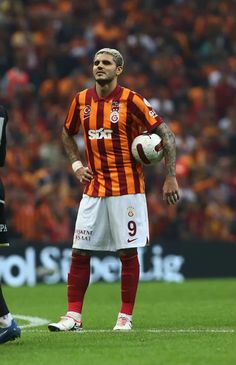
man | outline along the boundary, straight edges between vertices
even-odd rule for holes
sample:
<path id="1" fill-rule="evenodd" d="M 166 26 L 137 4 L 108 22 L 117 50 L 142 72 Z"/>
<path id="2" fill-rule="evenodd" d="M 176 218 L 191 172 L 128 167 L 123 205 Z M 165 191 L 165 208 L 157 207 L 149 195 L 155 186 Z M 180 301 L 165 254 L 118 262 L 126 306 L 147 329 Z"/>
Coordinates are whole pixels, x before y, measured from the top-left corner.
<path id="1" fill-rule="evenodd" d="M 139 263 L 137 253 L 137 248 L 147 245 L 149 240 L 148 221 L 142 166 L 135 161 L 131 154 L 131 144 L 134 138 L 146 129 L 150 132 L 159 134 L 163 140 L 166 166 L 166 177 L 163 189 L 164 198 L 168 204 L 175 204 L 179 199 L 179 190 L 175 175 L 175 163 L 176 155 L 174 135 L 145 99 L 134 92 L 117 84 L 118 76 L 122 73 L 124 64 L 123 57 L 117 50 L 106 48 L 98 51 L 94 57 L 93 68 L 93 73 L 95 80 L 95 87 L 83 91 L 77 94 L 73 100 L 66 118 L 62 134 L 62 140 L 76 176 L 81 183 L 85 185 L 83 197 L 81 201 L 78 213 L 74 235 L 71 267 L 68 276 L 68 310 L 58 323 L 51 323 L 48 327 L 50 331 L 69 331 L 82 329 L 82 311 L 84 296 L 88 286 L 90 277 L 90 259 L 92 252 L 97 250 L 116 251 L 121 261 L 121 307 L 114 330 L 132 330 L 132 316 L 139 279 Z M 87 167 L 83 166 L 74 136 L 78 133 L 81 126 L 83 130 Z"/>
<path id="2" fill-rule="evenodd" d="M 21 332 L 20 328 L 18 327 L 9 310 L 3 296 L 2 289 L 0 283 L 0 344 L 13 340 L 20 336 Z M 5 198 L 4 187 L 0 178 L 0 248 L 5 246 L 9 246 L 7 235 L 7 229 L 5 219 L 5 212 L 4 208 L 5 202 Z M 4 166 L 6 153 L 6 126 L 8 119 L 7 113 L 4 107 L 0 105 L 0 167 Z"/>

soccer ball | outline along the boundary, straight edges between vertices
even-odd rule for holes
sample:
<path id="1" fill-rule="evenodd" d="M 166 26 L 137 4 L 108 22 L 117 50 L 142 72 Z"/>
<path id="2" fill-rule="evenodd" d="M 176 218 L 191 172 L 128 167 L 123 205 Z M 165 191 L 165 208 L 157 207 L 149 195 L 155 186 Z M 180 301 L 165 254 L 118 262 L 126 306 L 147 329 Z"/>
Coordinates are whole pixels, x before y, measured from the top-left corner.
<path id="1" fill-rule="evenodd" d="M 162 140 L 159 135 L 152 133 L 154 134 L 143 133 L 145 134 L 138 135 L 133 141 L 131 147 L 132 154 L 136 161 L 143 164 L 148 165 L 157 163 L 161 161 L 164 155 L 163 148 Z"/>

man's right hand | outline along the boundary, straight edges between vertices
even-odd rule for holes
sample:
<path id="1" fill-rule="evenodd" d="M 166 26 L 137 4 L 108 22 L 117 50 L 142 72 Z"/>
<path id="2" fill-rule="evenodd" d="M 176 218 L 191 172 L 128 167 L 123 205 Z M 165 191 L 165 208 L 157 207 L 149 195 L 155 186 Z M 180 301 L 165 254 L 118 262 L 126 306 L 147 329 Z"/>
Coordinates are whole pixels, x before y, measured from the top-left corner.
<path id="1" fill-rule="evenodd" d="M 82 184 L 86 184 L 90 182 L 93 178 L 93 174 L 92 170 L 87 167 L 80 167 L 75 173 L 75 174 L 77 178 Z"/>

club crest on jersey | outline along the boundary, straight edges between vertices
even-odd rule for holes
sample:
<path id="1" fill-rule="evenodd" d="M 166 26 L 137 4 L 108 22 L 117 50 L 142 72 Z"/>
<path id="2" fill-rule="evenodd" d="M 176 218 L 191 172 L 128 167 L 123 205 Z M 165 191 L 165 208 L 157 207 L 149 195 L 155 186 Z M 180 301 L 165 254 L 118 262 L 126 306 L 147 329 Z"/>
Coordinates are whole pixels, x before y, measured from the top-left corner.
<path id="1" fill-rule="evenodd" d="M 128 206 L 127 211 L 129 217 L 133 217 L 135 215 L 135 211 L 134 207 L 129 207 Z"/>
<path id="2" fill-rule="evenodd" d="M 119 120 L 119 112 L 117 111 L 112 111 L 110 115 L 110 121 L 113 123 L 117 123 Z"/>
<path id="3" fill-rule="evenodd" d="M 90 116 L 91 110 L 91 106 L 90 105 L 86 105 L 84 108 L 84 119 L 91 117 Z"/>

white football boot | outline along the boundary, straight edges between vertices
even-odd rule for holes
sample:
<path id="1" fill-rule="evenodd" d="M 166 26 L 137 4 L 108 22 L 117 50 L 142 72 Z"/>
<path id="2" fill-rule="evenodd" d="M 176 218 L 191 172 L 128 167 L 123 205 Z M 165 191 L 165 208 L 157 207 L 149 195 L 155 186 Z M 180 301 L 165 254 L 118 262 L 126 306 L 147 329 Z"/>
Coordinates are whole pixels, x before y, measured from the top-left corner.
<path id="1" fill-rule="evenodd" d="M 81 331 L 83 327 L 82 326 L 81 316 L 76 315 L 79 318 L 75 318 L 67 313 L 65 316 L 62 316 L 60 321 L 56 323 L 50 323 L 48 326 L 49 331 L 55 332 L 62 331 Z"/>
<path id="2" fill-rule="evenodd" d="M 120 313 L 119 312 L 118 317 L 115 327 L 112 329 L 115 331 L 128 331 L 132 330 L 132 317 L 133 316 L 122 313 Z"/>

